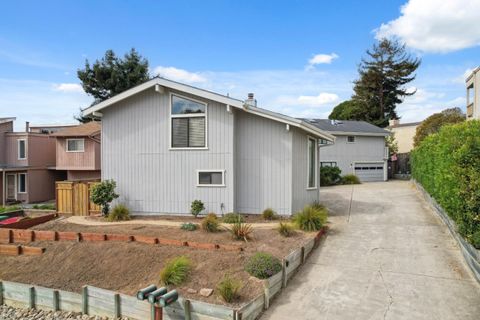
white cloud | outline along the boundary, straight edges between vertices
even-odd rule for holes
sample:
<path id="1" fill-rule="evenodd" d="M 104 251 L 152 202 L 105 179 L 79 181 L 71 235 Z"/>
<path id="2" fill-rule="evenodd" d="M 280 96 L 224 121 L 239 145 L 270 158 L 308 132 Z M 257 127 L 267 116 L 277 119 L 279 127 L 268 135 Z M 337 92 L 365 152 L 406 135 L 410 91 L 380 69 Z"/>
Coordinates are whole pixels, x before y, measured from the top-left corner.
<path id="1" fill-rule="evenodd" d="M 449 52 L 480 45 L 480 28 L 477 27 L 480 20 L 480 1 L 476 0 L 448 0 L 444 1 L 432 0 L 409 0 L 406 4 L 401 7 L 401 14 L 398 18 L 380 26 L 379 28 L 375 30 L 377 39 L 385 37 L 394 37 L 398 38 L 404 42 L 410 47 L 425 52 Z"/>
<path id="2" fill-rule="evenodd" d="M 176 81 L 188 83 L 201 83 L 206 82 L 206 78 L 201 75 L 197 73 L 190 72 L 186 70 L 173 67 L 167 67 L 159 66 L 154 69 L 154 74 Z"/>
<path id="3" fill-rule="evenodd" d="M 55 91 L 70 92 L 84 93 L 83 89 L 81 85 L 76 83 L 62 83 L 60 84 L 56 84 L 53 86 Z"/>
<path id="4" fill-rule="evenodd" d="M 334 103 L 338 102 L 340 98 L 337 94 L 323 92 L 317 95 L 301 95 L 296 97 L 294 96 L 280 96 L 275 100 L 275 104 L 285 106 L 295 106 L 316 107 L 321 107 L 327 105 L 331 105 Z"/>
<path id="5" fill-rule="evenodd" d="M 471 74 L 474 70 L 474 68 L 468 68 L 462 74 L 458 76 L 453 79 L 452 78 L 452 82 L 461 84 L 465 85 L 465 84 L 467 77 L 471 75 Z"/>
<path id="6" fill-rule="evenodd" d="M 441 92 L 437 92 L 429 91 L 424 89 L 414 87 L 406 88 L 408 93 L 416 92 L 411 96 L 407 96 L 405 99 L 406 102 L 411 103 L 421 103 L 435 99 L 439 99 L 444 97 L 445 93 Z"/>
<path id="7" fill-rule="evenodd" d="M 317 54 L 312 57 L 308 62 L 309 67 L 312 67 L 319 64 L 328 64 L 332 63 L 332 61 L 340 57 L 337 54 L 333 53 L 330 54 Z"/>

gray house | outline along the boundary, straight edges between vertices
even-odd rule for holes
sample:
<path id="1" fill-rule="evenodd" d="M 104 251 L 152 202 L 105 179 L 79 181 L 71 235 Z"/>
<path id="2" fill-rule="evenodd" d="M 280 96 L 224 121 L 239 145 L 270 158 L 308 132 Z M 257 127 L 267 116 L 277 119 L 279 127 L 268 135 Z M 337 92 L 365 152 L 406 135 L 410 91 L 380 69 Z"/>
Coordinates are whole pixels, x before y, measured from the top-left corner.
<path id="1" fill-rule="evenodd" d="M 118 201 L 127 205 L 136 214 L 189 213 L 192 200 L 199 199 L 205 203 L 206 211 L 218 213 L 234 212 L 258 214 L 269 206 L 284 216 L 291 214 L 319 198 L 318 144 L 320 139 L 332 142 L 334 137 L 311 123 L 258 108 L 252 93 L 247 100 L 243 101 L 158 77 L 84 110 L 83 114 L 102 118 L 101 164 L 102 168 L 102 179 L 114 179 L 117 183 Z"/>
<path id="2" fill-rule="evenodd" d="M 386 181 L 388 177 L 388 149 L 385 143 L 385 139 L 390 133 L 390 132 L 364 121 L 355 121 L 319 119 L 303 119 L 314 125 L 321 130 L 326 131 L 335 136 L 335 144 L 330 144 L 325 141 L 321 141 L 320 162 L 320 167 L 329 166 L 336 166 L 341 169 L 342 175 L 351 174 L 357 175 L 362 182 L 373 181 Z"/>

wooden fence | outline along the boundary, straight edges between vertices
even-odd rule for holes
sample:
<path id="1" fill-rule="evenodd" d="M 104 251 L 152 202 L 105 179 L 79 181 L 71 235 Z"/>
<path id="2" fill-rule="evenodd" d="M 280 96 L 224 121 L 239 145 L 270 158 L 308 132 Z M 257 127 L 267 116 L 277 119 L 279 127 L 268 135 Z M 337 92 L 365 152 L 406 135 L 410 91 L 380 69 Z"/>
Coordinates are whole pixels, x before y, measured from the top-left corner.
<path id="1" fill-rule="evenodd" d="M 100 213 L 101 207 L 90 201 L 90 192 L 92 187 L 96 182 L 82 182 L 64 181 L 56 182 L 56 203 L 57 213 L 61 214 L 87 216 Z"/>

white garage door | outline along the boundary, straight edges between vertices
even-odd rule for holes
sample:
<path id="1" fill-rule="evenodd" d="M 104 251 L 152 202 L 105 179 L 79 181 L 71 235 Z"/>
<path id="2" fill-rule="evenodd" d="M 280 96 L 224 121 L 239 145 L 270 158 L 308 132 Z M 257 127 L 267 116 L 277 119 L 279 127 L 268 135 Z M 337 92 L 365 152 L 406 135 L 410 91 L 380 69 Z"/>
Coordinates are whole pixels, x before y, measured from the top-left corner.
<path id="1" fill-rule="evenodd" d="M 362 182 L 379 181 L 384 181 L 384 163 L 356 163 L 354 168 L 355 170 L 355 174 Z"/>

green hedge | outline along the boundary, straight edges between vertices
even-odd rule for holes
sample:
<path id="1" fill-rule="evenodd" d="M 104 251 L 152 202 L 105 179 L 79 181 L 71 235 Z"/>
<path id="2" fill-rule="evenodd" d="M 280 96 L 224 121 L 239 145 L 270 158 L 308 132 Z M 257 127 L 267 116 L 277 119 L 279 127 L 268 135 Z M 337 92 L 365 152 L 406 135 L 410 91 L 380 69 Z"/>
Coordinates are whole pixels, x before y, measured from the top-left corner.
<path id="1" fill-rule="evenodd" d="M 473 235 L 480 232 L 480 121 L 475 120 L 453 125 L 443 126 L 438 133 L 429 136 L 416 148 L 411 153 L 412 172 L 413 176 L 435 199 L 456 223 L 459 231 L 468 241 L 473 242 Z"/>

